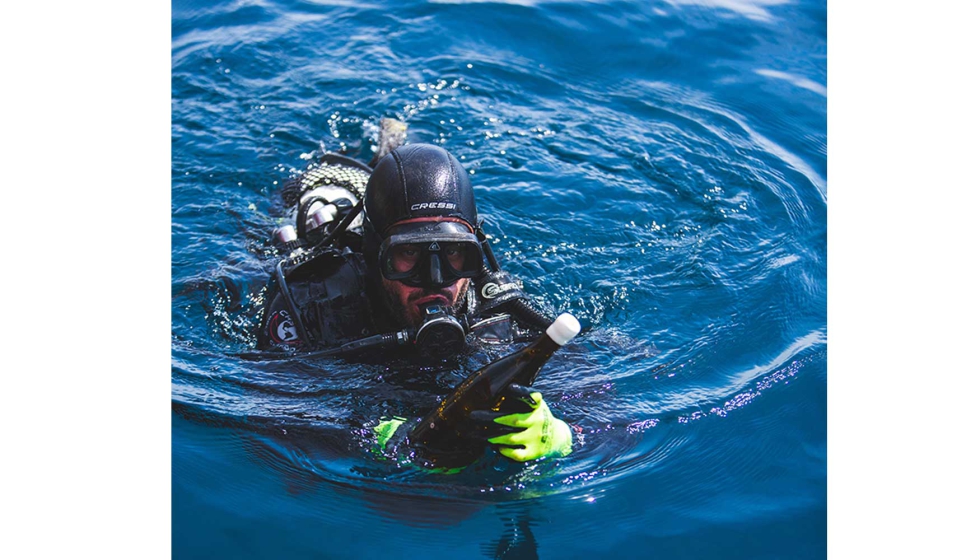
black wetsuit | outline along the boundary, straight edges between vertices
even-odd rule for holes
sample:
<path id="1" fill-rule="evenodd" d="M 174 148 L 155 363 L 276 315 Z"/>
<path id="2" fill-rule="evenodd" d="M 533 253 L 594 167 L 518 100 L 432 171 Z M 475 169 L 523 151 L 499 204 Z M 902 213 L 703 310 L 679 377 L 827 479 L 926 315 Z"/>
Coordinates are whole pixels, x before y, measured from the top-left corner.
<path id="1" fill-rule="evenodd" d="M 378 240 L 371 233 L 372 222 L 367 221 L 344 230 L 337 247 L 301 251 L 282 261 L 271 279 L 258 338 L 259 349 L 325 350 L 374 335 L 391 333 L 401 330 L 383 301 L 378 270 L 370 270 L 364 252 L 377 251 Z M 433 146 L 413 145 L 400 148 L 378 163 L 380 173 L 355 160 L 335 154 L 327 154 L 302 175 L 284 184 L 283 197 L 286 206 L 308 207 L 302 197 L 321 186 L 341 187 L 359 200 L 367 196 L 368 183 L 375 180 L 382 184 L 374 192 L 375 219 L 381 216 L 392 222 L 407 218 L 434 215 L 462 219 L 476 228 L 476 209 L 467 175 L 452 156 Z M 491 272 L 484 270 L 485 274 L 472 279 L 456 318 L 475 339 L 496 342 L 522 341 L 535 336 L 550 324 L 550 320 L 530 306 L 520 284 L 503 271 Z M 406 190 L 386 193 L 393 186 Z M 431 203 L 409 205 L 417 199 Z M 289 297 L 283 292 L 283 283 L 287 286 Z"/>

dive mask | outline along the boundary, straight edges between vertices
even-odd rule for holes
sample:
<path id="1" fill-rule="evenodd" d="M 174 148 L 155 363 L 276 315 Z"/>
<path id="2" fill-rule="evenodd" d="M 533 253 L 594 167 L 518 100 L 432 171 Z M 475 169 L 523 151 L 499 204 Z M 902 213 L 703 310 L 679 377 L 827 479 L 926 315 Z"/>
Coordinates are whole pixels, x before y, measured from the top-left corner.
<path id="1" fill-rule="evenodd" d="M 462 278 L 474 278 L 483 271 L 483 252 L 477 238 L 464 223 L 444 221 L 439 222 L 419 222 L 395 225 L 389 230 L 390 236 L 380 245 L 379 262 L 382 275 L 388 280 L 399 281 L 409 286 L 439 288 L 448 286 Z"/>

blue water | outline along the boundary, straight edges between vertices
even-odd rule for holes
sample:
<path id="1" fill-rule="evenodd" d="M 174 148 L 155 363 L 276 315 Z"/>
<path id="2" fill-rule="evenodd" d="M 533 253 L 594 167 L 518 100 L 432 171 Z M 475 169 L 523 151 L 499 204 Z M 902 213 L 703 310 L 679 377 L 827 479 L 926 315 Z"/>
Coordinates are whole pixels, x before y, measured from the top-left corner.
<path id="1" fill-rule="evenodd" d="M 172 15 L 172 545 L 176 558 L 536 558 L 816 558 L 826 556 L 827 320 L 826 5 L 820 1 L 758 0 L 430 2 L 267 1 L 209 2 L 174 0 Z M 368 161 L 382 115 L 407 121 L 410 141 L 442 144 L 468 168 L 499 259 L 543 306 L 572 312 L 593 329 L 552 361 L 537 383 L 556 414 L 583 429 L 574 452 L 566 458 L 522 466 L 502 460 L 452 476 L 424 472 L 370 453 L 368 427 L 384 414 L 418 415 L 490 355 L 478 353 L 448 371 L 410 370 L 329 359 L 284 365 L 244 362 L 230 355 L 251 348 L 274 258 L 267 239 L 283 213 L 278 189 L 326 148 Z"/>

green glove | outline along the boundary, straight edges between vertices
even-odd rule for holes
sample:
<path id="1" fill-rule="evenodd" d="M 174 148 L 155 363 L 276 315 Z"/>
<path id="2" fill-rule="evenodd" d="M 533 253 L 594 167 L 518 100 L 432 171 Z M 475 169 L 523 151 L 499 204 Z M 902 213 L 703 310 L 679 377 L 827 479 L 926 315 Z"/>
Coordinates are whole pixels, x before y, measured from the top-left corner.
<path id="1" fill-rule="evenodd" d="M 572 451 L 572 435 L 569 426 L 564 422 L 554 417 L 540 392 L 530 392 L 525 403 L 531 408 L 530 412 L 511 414 L 494 418 L 493 423 L 517 429 L 516 431 L 487 439 L 489 443 L 501 445 L 498 450 L 501 455 L 518 462 L 529 461 L 545 457 L 564 457 Z"/>
<path id="2" fill-rule="evenodd" d="M 386 457 L 386 452 L 392 452 L 385 447 L 393 437 L 401 437 L 398 432 L 405 423 L 407 419 L 399 417 L 395 417 L 387 420 L 385 419 L 380 420 L 378 425 L 372 428 L 375 434 L 375 444 L 372 449 L 373 453 L 380 458 Z M 462 471 L 464 467 L 456 468 L 435 468 L 423 469 L 427 472 L 446 474 L 455 474 Z"/>
<path id="3" fill-rule="evenodd" d="M 373 428 L 375 435 L 375 441 L 378 451 L 384 450 L 385 446 L 395 433 L 396 431 L 406 420 L 405 418 L 395 417 L 389 420 L 381 420 L 378 425 Z"/>

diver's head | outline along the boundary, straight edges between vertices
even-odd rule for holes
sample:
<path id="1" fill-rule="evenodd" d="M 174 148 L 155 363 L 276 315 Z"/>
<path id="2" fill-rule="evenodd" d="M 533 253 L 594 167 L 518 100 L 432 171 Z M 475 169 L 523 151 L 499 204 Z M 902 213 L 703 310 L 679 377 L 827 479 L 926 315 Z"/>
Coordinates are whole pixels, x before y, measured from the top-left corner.
<path id="1" fill-rule="evenodd" d="M 365 193 L 365 224 L 364 253 L 373 279 L 381 289 L 390 309 L 404 327 L 419 327 L 426 307 L 433 304 L 459 309 L 470 280 L 483 270 L 483 253 L 476 236 L 477 216 L 473 191 L 468 176 L 458 161 L 444 149 L 433 145 L 414 144 L 399 147 L 380 161 L 369 179 Z"/>

